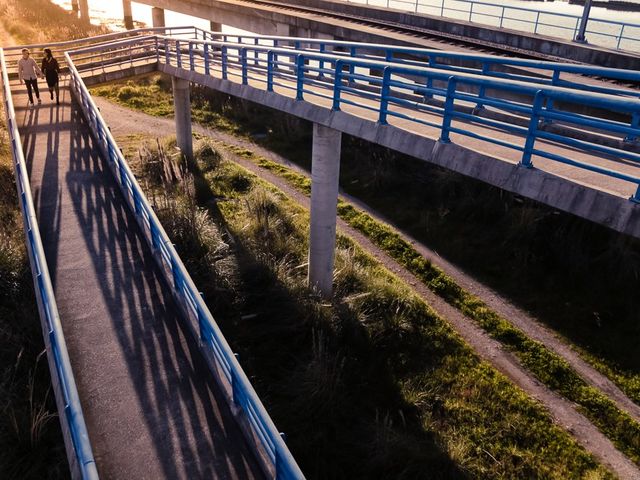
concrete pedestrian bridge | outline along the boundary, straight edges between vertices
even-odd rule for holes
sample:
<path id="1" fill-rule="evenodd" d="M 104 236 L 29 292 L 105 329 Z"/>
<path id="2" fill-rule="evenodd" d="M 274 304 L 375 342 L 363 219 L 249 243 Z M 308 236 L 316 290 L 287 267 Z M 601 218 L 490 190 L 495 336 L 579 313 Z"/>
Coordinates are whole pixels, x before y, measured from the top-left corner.
<path id="1" fill-rule="evenodd" d="M 63 105 L 46 105 L 30 111 L 15 72 L 20 46 L 0 51 L 5 106 L 32 269 L 54 385 L 72 471 L 75 478 L 233 478 L 303 478 L 286 445 L 257 396 L 149 204 L 86 87 L 155 71 L 173 76 L 177 143 L 186 157 L 192 156 L 189 85 L 195 83 L 296 116 L 314 123 L 309 281 L 325 295 L 331 294 L 341 139 L 343 132 L 392 149 L 640 238 L 640 149 L 640 93 L 598 79 L 639 83 L 640 74 L 633 71 L 406 47 L 281 36 L 234 36 L 187 27 L 145 29 L 53 45 L 66 67 Z"/>

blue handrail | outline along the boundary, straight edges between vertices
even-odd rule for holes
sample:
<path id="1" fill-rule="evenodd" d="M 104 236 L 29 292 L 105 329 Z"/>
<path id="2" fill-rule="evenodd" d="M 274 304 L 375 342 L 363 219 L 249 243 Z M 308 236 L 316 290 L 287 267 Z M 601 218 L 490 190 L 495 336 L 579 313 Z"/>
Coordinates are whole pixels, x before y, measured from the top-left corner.
<path id="1" fill-rule="evenodd" d="M 224 80 L 237 75 L 243 84 L 265 85 L 267 91 L 274 91 L 274 86 L 295 92 L 295 99 L 302 100 L 308 95 L 332 99 L 334 111 L 345 104 L 376 112 L 382 124 L 388 122 L 389 117 L 403 118 L 416 124 L 441 128 L 441 141 L 446 142 L 452 132 L 522 152 L 521 165 L 531 168 L 531 155 L 536 155 L 633 183 L 639 186 L 630 199 L 640 202 L 640 178 L 611 169 L 598 167 L 534 147 L 537 139 L 543 139 L 600 156 L 610 156 L 640 164 L 640 154 L 623 146 L 606 147 L 613 136 L 630 141 L 639 138 L 640 100 L 626 97 L 522 81 L 394 63 L 372 59 L 365 53 L 360 55 L 355 45 L 346 56 L 292 48 L 276 48 L 262 45 L 194 40 L 177 40 L 161 36 L 157 42 L 161 51 L 152 58 L 194 71 L 204 71 L 204 45 L 208 55 L 206 62 L 210 76 L 220 74 Z M 578 142 L 569 133 L 550 137 L 532 118 L 547 124 L 554 121 L 579 128 L 587 128 L 592 139 Z M 528 128 L 509 121 L 478 115 L 465 111 L 465 106 L 470 104 L 487 106 L 510 115 L 524 116 L 529 122 Z M 453 120 L 486 126 L 519 135 L 524 145 L 501 140 L 490 134 L 477 132 L 451 124 Z M 563 104 L 588 105 L 594 109 L 629 118 L 628 122 L 570 112 Z M 413 113 L 429 112 L 442 118 L 440 123 L 419 117 Z M 100 46 L 73 51 L 74 55 L 95 52 Z M 536 107 L 534 100 L 539 90 L 544 107 Z M 136 40 L 124 40 L 111 47 L 117 49 Z M 434 105 L 430 100 L 439 96 L 444 102 L 443 106 Z M 386 76 L 372 73 L 386 70 Z M 507 99 L 508 95 L 515 96 L 517 100 Z"/>
<path id="2" fill-rule="evenodd" d="M 22 214 L 27 247 L 39 310 L 48 350 L 52 381 L 60 414 L 59 416 L 63 431 L 69 432 L 64 441 L 72 444 L 67 446 L 73 477 L 88 480 L 98 480 L 98 475 L 69 357 L 43 248 L 31 192 L 28 175 L 17 124 L 5 58 L 4 49 L 0 49 L 0 67 L 2 71 L 2 80 L 5 112 L 15 170 L 16 184 Z"/>
<path id="3" fill-rule="evenodd" d="M 547 27 L 571 33 L 565 36 L 559 35 L 552 35 L 560 38 L 575 39 L 580 25 L 581 17 L 576 15 L 505 5 L 474 0 L 435 0 L 435 3 L 426 3 L 419 0 L 386 0 L 385 8 L 397 8 L 400 4 L 407 7 L 398 9 L 419 13 L 434 14 L 443 17 L 482 23 L 503 28 L 506 21 L 530 26 L 533 34 L 549 32 L 540 32 L 540 27 Z M 587 31 L 584 33 L 601 37 L 606 41 L 602 45 L 619 49 L 625 40 L 635 47 L 627 50 L 640 50 L 640 37 L 625 36 L 625 30 L 640 29 L 640 24 L 621 22 L 593 17 L 589 20 Z M 599 24 L 615 28 L 619 32 L 614 34 L 592 27 Z M 347 0 L 348 2 L 381 7 L 379 3 L 375 4 L 369 0 Z M 546 23 L 539 20 L 542 15 L 555 19 Z M 532 15 L 528 18 L 514 15 L 516 11 Z M 570 22 L 571 26 L 561 25 L 562 21 Z M 468 8 L 459 8 L 459 5 L 468 5 Z M 524 31 L 526 30 L 517 26 L 515 29 Z M 493 12 L 498 11 L 501 13 L 489 13 L 490 9 Z M 493 22 L 486 21 L 493 18 Z"/>
<path id="4" fill-rule="evenodd" d="M 531 168 L 531 155 L 537 155 L 632 183 L 638 186 L 630 199 L 640 202 L 640 177 L 582 162 L 535 147 L 536 139 L 543 139 L 599 156 L 611 156 L 640 164 L 640 154 L 623 147 L 609 147 L 599 144 L 600 140 L 612 135 L 628 139 L 639 138 L 638 116 L 640 112 L 640 100 L 636 99 L 539 84 L 429 68 L 403 65 L 357 57 L 326 54 L 251 44 L 245 45 L 198 40 L 177 41 L 164 37 L 158 43 L 164 51 L 160 57 L 168 64 L 189 63 L 188 70 L 203 71 L 204 45 L 208 45 L 208 66 L 211 75 L 222 74 L 222 78 L 231 79 L 237 74 L 243 84 L 251 83 L 258 89 L 262 83 L 270 92 L 275 86 L 295 92 L 295 99 L 304 100 L 306 94 L 333 99 L 333 109 L 338 110 L 345 104 L 376 112 L 384 124 L 391 117 L 401 118 L 414 123 L 441 128 L 440 140 L 446 142 L 451 132 L 522 152 L 521 165 Z M 473 115 L 464 111 L 464 105 L 481 104 L 529 118 L 529 127 L 519 126 L 502 120 Z M 538 127 L 538 122 L 558 121 L 580 128 L 588 128 L 595 140 L 579 141 L 565 134 L 552 136 Z M 523 138 L 523 145 L 501 140 L 488 133 L 480 133 L 451 124 L 453 120 L 479 124 L 516 134 Z M 558 107 L 559 103 L 578 105 L 589 105 L 593 108 L 628 116 L 629 123 L 575 113 Z M 439 124 L 411 113 L 427 112 L 438 115 L 442 119 Z M 444 99 L 444 106 L 430 105 L 423 99 L 436 96 Z M 503 99 L 508 94 L 515 94 L 520 98 L 531 98 L 530 102 Z M 544 107 L 536 106 L 535 97 L 542 99 Z M 385 71 L 382 77 L 370 72 Z M 435 87 L 434 81 L 445 85 Z M 183 59 L 189 50 L 193 54 Z"/>
<path id="5" fill-rule="evenodd" d="M 218 40 L 226 44 L 237 43 L 243 45 L 268 45 L 275 48 L 290 47 L 297 51 L 303 50 L 327 53 L 331 48 L 334 55 L 352 56 L 373 58 L 380 57 L 387 61 L 404 65 L 422 66 L 455 72 L 475 73 L 493 77 L 531 82 L 549 85 L 561 86 L 616 95 L 624 95 L 640 97 L 640 91 L 615 87 L 608 87 L 577 80 L 573 81 L 561 78 L 561 74 L 570 74 L 590 76 L 635 83 L 640 83 L 640 72 L 636 71 L 569 63 L 565 63 L 481 54 L 466 53 L 411 47 L 296 37 L 235 34 L 211 32 L 196 28 L 196 39 L 201 35 L 203 40 Z M 504 67 L 512 67 L 516 71 L 504 71 Z M 338 47 L 345 52 L 337 51 Z"/>
<path id="6" fill-rule="evenodd" d="M 109 130 L 71 58 L 69 51 L 65 55 L 70 72 L 70 82 L 71 90 L 79 104 L 99 146 L 103 153 L 126 200 L 140 225 L 162 271 L 172 288 L 175 299 L 189 321 L 189 325 L 200 341 L 200 346 L 216 377 L 234 405 L 242 414 L 240 420 L 250 426 L 250 437 L 256 437 L 259 450 L 258 460 L 268 458 L 267 473 L 279 480 L 297 480 L 305 478 L 302 473 L 251 384 L 201 296 L 169 238 L 154 212 Z M 158 40 L 161 45 L 166 37 Z M 153 51 L 153 60 L 158 58 Z"/>

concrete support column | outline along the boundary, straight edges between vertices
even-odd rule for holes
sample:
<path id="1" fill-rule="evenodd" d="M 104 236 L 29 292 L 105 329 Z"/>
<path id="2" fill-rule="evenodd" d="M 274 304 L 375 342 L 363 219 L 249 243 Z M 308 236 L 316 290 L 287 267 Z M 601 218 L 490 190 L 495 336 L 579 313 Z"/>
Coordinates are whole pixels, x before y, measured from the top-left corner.
<path id="1" fill-rule="evenodd" d="M 222 32 L 222 24 L 211 20 L 210 23 L 210 31 L 213 32 Z"/>
<path id="2" fill-rule="evenodd" d="M 177 144 L 185 158 L 189 161 L 193 161 L 193 149 L 192 128 L 190 98 L 190 85 L 188 81 L 174 77 L 172 77 L 172 83 L 174 102 L 176 130 Z"/>
<path id="3" fill-rule="evenodd" d="M 129 30 L 134 28 L 131 1 L 129 0 L 123 0 L 123 10 L 124 22 L 125 28 Z"/>
<path id="4" fill-rule="evenodd" d="M 88 0 L 79 0 L 79 4 L 80 16 L 81 19 L 89 24 L 90 20 L 89 9 Z"/>
<path id="5" fill-rule="evenodd" d="M 309 251 L 309 267 L 308 282 L 311 287 L 316 287 L 325 299 L 332 295 L 336 234 L 337 206 L 340 164 L 341 140 L 341 132 L 318 124 L 313 125 L 311 215 Z"/>
<path id="6" fill-rule="evenodd" d="M 166 26 L 165 19 L 165 13 L 164 9 L 156 7 L 152 7 L 152 26 L 155 27 L 164 27 Z"/>

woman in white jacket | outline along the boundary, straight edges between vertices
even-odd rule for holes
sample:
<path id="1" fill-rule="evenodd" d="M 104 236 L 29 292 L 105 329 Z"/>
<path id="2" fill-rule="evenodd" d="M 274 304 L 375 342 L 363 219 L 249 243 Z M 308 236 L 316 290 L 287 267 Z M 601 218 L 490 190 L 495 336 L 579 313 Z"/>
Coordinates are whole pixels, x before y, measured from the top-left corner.
<path id="1" fill-rule="evenodd" d="M 42 72 L 33 58 L 31 58 L 29 50 L 25 48 L 22 51 L 22 57 L 18 63 L 18 68 L 19 80 L 24 82 L 27 88 L 29 100 L 29 106 L 33 107 L 34 105 L 33 93 L 34 91 L 39 105 L 41 102 L 37 81 L 38 77 L 42 76 Z"/>

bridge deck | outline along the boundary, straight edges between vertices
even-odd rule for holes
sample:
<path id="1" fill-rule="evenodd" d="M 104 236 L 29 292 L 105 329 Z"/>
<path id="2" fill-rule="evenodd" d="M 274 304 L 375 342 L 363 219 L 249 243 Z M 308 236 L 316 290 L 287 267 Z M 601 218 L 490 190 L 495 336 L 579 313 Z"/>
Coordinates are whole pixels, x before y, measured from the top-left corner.
<path id="1" fill-rule="evenodd" d="M 548 159 L 534 154 L 532 160 L 534 167 L 584 186 L 625 198 L 629 198 L 636 191 L 636 186 L 629 182 Z M 577 161 L 631 175 L 639 175 L 638 163 L 596 152 L 592 153 L 538 138 L 536 148 Z M 391 111 L 425 122 L 429 122 L 439 126 L 435 127 L 389 115 L 387 119 L 389 124 L 418 136 L 438 140 L 441 134 L 442 115 L 394 105 Z M 451 133 L 451 141 L 472 151 L 478 152 L 487 156 L 517 165 L 522 159 L 522 152 L 513 149 L 455 133 Z M 454 119 L 452 126 L 463 129 L 483 137 L 493 138 L 509 144 L 524 146 L 525 136 L 481 124 Z M 378 120 L 379 101 L 368 99 L 343 91 L 342 98 L 360 105 L 342 104 L 341 110 L 356 117 L 374 122 Z M 333 90 L 331 81 L 325 84 L 305 85 L 304 101 L 331 110 Z M 296 80 L 291 74 L 289 79 L 276 77 L 274 92 L 285 97 L 296 98 Z M 260 90 L 266 90 L 266 76 L 253 72 L 249 74 L 248 85 Z M 242 83 L 241 70 L 231 65 L 228 69 L 228 79 L 234 83 Z M 183 77 L 198 82 L 188 69 L 172 70 Z M 210 76 L 220 79 L 221 73 L 217 66 L 212 66 Z M 204 73 L 203 66 L 196 66 L 194 73 Z M 188 65 L 189 60 L 187 56 L 183 56 L 182 65 Z"/>
<path id="2" fill-rule="evenodd" d="M 192 337 L 183 325 L 168 287 L 162 279 L 136 221 L 125 204 L 111 174 L 94 146 L 89 130 L 65 87 L 61 93 L 62 103 L 58 108 L 43 94 L 43 105 L 29 111 L 23 85 L 11 84 L 44 245 L 72 364 L 99 472 L 102 478 L 189 478 L 248 479 L 263 476 Z"/>

